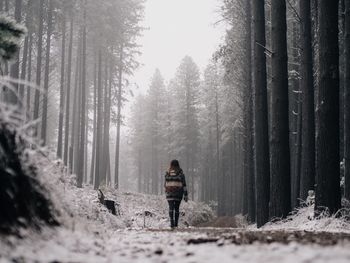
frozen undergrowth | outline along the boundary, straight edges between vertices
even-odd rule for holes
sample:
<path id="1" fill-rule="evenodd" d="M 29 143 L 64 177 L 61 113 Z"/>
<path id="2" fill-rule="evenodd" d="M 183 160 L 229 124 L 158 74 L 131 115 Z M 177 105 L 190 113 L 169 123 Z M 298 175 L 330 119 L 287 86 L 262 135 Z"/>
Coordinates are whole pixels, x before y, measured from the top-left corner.
<path id="1" fill-rule="evenodd" d="M 169 226 L 168 219 L 167 203 L 164 196 L 157 196 L 134 193 L 121 193 L 113 189 L 107 188 L 102 189 L 107 199 L 114 200 L 119 204 L 120 216 L 115 216 L 108 212 L 106 208 L 99 203 L 97 196 L 97 191 L 90 186 L 86 186 L 80 189 L 75 186 L 75 181 L 74 176 L 67 175 L 64 167 L 59 161 L 53 162 L 46 158 L 37 158 L 37 165 L 42 168 L 40 172 L 42 182 L 50 189 L 51 197 L 55 205 L 60 212 L 62 223 L 70 227 L 78 221 L 89 225 L 94 224 L 107 230 L 125 228 L 164 228 Z M 213 219 L 213 213 L 209 206 L 204 204 L 191 202 L 183 203 L 181 209 L 183 213 L 180 225 L 185 226 L 195 225 Z"/>
<path id="2" fill-rule="evenodd" d="M 338 215 L 330 216 L 322 215 L 317 218 L 314 218 L 314 205 L 310 205 L 295 210 L 293 214 L 286 218 L 286 219 L 271 223 L 266 224 L 261 230 L 295 230 L 316 231 L 339 232 L 350 233 L 350 222 L 342 215 L 344 211 L 339 211 Z M 249 229 L 255 229 L 257 226 L 250 226 Z"/>

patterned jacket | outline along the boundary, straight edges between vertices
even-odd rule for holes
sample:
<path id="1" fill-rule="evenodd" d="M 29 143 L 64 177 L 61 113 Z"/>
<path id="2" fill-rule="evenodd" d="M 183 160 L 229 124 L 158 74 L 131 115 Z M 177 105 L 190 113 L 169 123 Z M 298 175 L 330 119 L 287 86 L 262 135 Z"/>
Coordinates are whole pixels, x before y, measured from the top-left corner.
<path id="1" fill-rule="evenodd" d="M 165 177 L 165 182 L 164 187 L 165 185 L 165 191 L 167 200 L 174 200 L 181 201 L 183 197 L 184 196 L 188 196 L 187 188 L 186 183 L 185 176 L 182 170 L 182 169 L 178 170 L 171 170 L 166 172 Z"/>

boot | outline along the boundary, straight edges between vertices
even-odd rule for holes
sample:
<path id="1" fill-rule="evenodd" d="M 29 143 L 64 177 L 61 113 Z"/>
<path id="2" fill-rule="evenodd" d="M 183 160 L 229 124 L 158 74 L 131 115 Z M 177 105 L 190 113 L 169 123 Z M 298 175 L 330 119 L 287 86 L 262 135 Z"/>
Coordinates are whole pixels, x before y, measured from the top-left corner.
<path id="1" fill-rule="evenodd" d="M 179 215 L 181 214 L 179 212 L 175 212 L 175 219 L 174 226 L 177 227 L 178 227 Z"/>

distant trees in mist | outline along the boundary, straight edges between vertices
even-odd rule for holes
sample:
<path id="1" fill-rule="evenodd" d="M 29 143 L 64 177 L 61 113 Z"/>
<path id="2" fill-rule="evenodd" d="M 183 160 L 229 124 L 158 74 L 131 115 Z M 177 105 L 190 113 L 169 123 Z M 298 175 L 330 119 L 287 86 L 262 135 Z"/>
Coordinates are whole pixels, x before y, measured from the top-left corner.
<path id="1" fill-rule="evenodd" d="M 40 139 L 42 144 L 57 149 L 57 157 L 62 159 L 69 171 L 76 174 L 79 188 L 84 183 L 93 183 L 96 189 L 103 183 L 118 187 L 120 128 L 122 124 L 122 109 L 130 88 L 129 77 L 138 66 L 136 59 L 139 52 L 136 40 L 144 28 L 139 25 L 143 15 L 143 2 L 138 0 L 107 0 L 102 2 L 90 0 L 0 0 L 0 11 L 27 27 L 27 34 L 13 63 L 2 63 L 2 75 L 8 75 L 15 79 L 19 79 L 29 84 L 13 84 L 14 88 L 3 87 L 0 98 L 7 103 L 18 104 L 29 120 L 40 120 L 40 125 L 33 125 L 34 135 Z M 117 130 L 116 149 L 110 149 L 110 129 L 114 124 Z M 37 88 L 33 88 L 32 82 L 36 83 Z M 111 155 L 116 157 L 111 161 Z M 116 165 L 111 168 L 111 163 Z"/>

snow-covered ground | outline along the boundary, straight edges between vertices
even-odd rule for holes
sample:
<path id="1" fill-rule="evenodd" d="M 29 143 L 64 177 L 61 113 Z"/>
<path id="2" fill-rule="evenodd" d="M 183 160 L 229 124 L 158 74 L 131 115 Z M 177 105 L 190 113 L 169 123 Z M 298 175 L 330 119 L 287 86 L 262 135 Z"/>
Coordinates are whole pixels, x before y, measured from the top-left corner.
<path id="1" fill-rule="evenodd" d="M 303 245 L 293 242 L 287 245 L 275 243 L 269 244 L 236 245 L 223 241 L 198 245 L 188 245 L 187 240 L 195 238 L 206 238 L 208 234 L 199 229 L 195 231 L 160 231 L 120 229 L 109 230 L 109 232 L 87 229 L 81 225 L 75 229 L 60 228 L 55 230 L 45 230 L 43 234 L 32 234 L 24 240 L 15 241 L 16 247 L 2 246 L 0 262 L 121 262 L 229 262 L 267 262 L 271 263 L 278 262 L 350 262 L 350 243 L 342 243 L 335 246 Z"/>
<path id="2" fill-rule="evenodd" d="M 350 235 L 334 245 L 322 246 L 316 243 L 295 242 L 288 239 L 289 235 L 293 236 L 293 231 L 305 230 L 310 231 L 324 231 L 338 233 L 349 233 L 350 225 L 342 218 L 324 218 L 316 220 L 310 220 L 312 207 L 303 208 L 294 215 L 286 220 L 278 223 L 269 224 L 261 230 L 257 230 L 254 226 L 250 226 L 245 229 L 223 229 L 187 227 L 212 219 L 213 213 L 208 206 L 194 202 L 184 203 L 181 209 L 184 213 L 181 218 L 181 228 L 172 232 L 168 227 L 167 212 L 167 204 L 164 197 L 132 193 L 119 193 L 111 189 L 103 189 L 107 199 L 111 199 L 118 202 L 120 209 L 120 216 L 115 216 L 109 213 L 106 208 L 99 203 L 97 197 L 97 192 L 88 186 L 81 189 L 76 188 L 74 184 L 74 178 L 65 174 L 63 166 L 58 162 L 53 162 L 32 152 L 37 167 L 40 167 L 39 179 L 48 190 L 49 195 L 55 206 L 58 218 L 62 225 L 56 228 L 43 227 L 40 233 L 34 231 L 30 229 L 21 229 L 21 237 L 10 237 L 0 236 L 0 263 L 7 262 L 114 262 L 215 262 L 267 262 L 271 263 L 290 262 L 350 262 Z M 252 236 L 257 235 L 263 236 L 269 235 L 269 231 L 277 231 L 277 235 L 285 235 L 289 241 L 284 243 L 255 242 L 248 244 L 249 240 L 242 245 L 238 245 L 233 242 L 233 237 L 248 231 Z M 190 240 L 203 240 L 196 244 Z"/>

